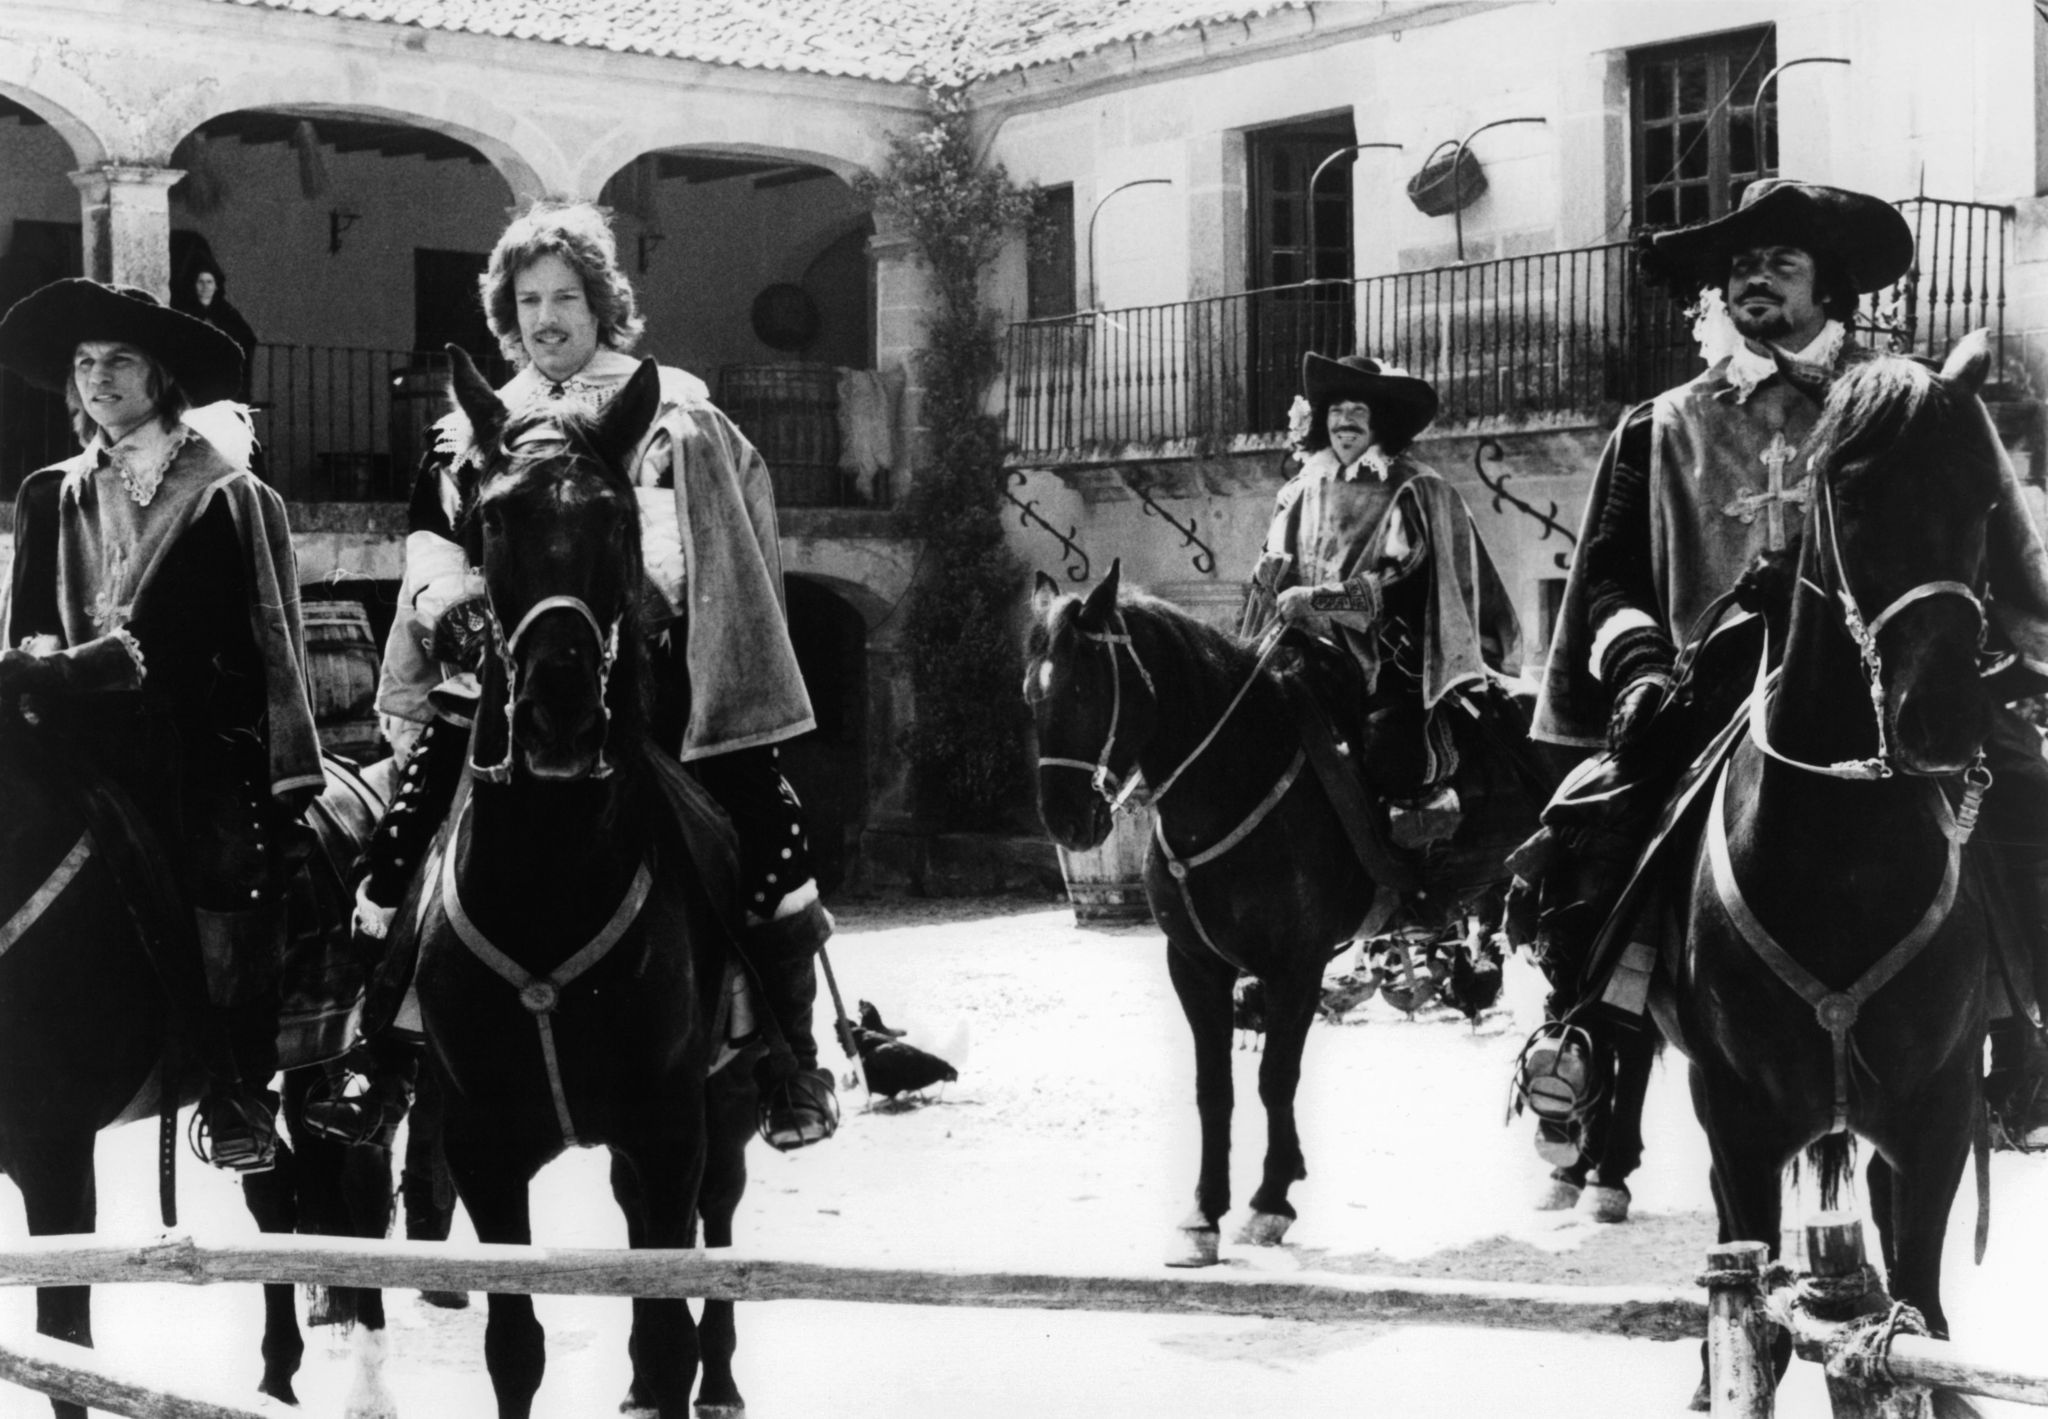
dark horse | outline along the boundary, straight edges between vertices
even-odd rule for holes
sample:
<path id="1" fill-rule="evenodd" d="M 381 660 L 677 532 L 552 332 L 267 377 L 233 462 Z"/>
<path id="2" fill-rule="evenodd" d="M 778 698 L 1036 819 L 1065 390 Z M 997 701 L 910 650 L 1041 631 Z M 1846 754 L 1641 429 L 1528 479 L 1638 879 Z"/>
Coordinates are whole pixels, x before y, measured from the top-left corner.
<path id="1" fill-rule="evenodd" d="M 1157 827 L 1145 871 L 1147 898 L 1168 940 L 1169 974 L 1194 1038 L 1201 1155 L 1194 1210 L 1175 1234 L 1167 1264 L 1190 1266 L 1216 1263 L 1220 1220 L 1228 1210 L 1234 984 L 1241 971 L 1265 983 L 1266 1038 L 1258 1080 L 1269 1128 L 1262 1177 L 1238 1241 L 1277 1245 L 1296 1215 L 1287 1192 L 1307 1171 L 1293 1109 L 1305 1039 L 1319 1002 L 1323 969 L 1336 950 L 1393 915 L 1394 895 L 1366 873 L 1317 775 L 1300 762 L 1304 745 L 1278 676 L 1262 664 L 1259 650 L 1150 595 L 1119 593 L 1120 565 L 1084 598 L 1061 595 L 1049 578 L 1039 576 L 1025 693 L 1033 708 L 1039 756 L 1038 801 L 1045 828 L 1061 846 L 1082 851 L 1104 841 L 1112 826 L 1111 800 L 1137 774 L 1151 787 Z M 1521 790 L 1487 870 L 1435 903 L 1434 916 L 1453 921 L 1462 902 L 1505 880 L 1500 861 L 1518 835 L 1532 830 L 1543 793 Z"/>
<path id="2" fill-rule="evenodd" d="M 732 936 L 723 905 L 737 899 L 731 831 L 700 789 L 647 741 L 639 602 L 643 586 L 638 507 L 626 467 L 658 411 L 658 372 L 648 361 L 598 416 L 509 416 L 470 362 L 454 349 L 456 394 L 485 458 L 463 489 L 467 551 L 485 580 L 493 628 L 466 792 L 459 796 L 440 850 L 422 871 L 417 987 L 434 1070 L 445 1100 L 444 1147 L 456 1188 L 483 1242 L 529 1243 L 529 1181 L 567 1146 L 609 1145 L 612 1185 L 634 1247 L 691 1248 L 701 1211 L 708 1245 L 729 1245 L 754 1115 L 750 1070 L 710 1072 Z M 743 1413 L 731 1366 L 735 1340 L 731 1302 L 707 1301 L 701 1329 L 682 1298 L 634 1300 L 631 1389 L 624 1408 L 674 1419 L 686 1415 L 702 1351 L 701 1415 Z M 527 1295 L 491 1294 L 485 1352 L 501 1416 L 527 1416 L 545 1370 L 544 1337 Z"/>
<path id="3" fill-rule="evenodd" d="M 89 834 L 80 785 L 56 729 L 0 722 L 0 980 L 0 1167 L 22 1191 L 29 1232 L 37 1236 L 93 1232 L 96 1222 L 95 1137 L 102 1128 L 158 1115 L 168 1089 L 174 1104 L 194 1101 L 204 1081 L 191 1062 L 166 1074 L 167 1048 L 174 1036 L 171 1005 L 144 947 L 136 918 L 101 843 Z M 297 1150 L 280 1143 L 274 1171 L 244 1178 L 244 1198 L 262 1229 L 383 1237 L 391 1216 L 389 1151 L 348 1149 L 296 1130 Z M 267 1285 L 261 1392 L 290 1403 L 304 1346 L 289 1284 Z M 381 1374 L 382 1292 L 367 1290 L 334 1296 L 340 1310 L 361 1323 L 360 1371 L 350 1416 L 390 1414 Z M 38 1331 L 80 1345 L 91 1345 L 90 1288 L 52 1286 L 38 1290 Z M 310 1070 L 286 1074 L 286 1121 L 293 1123 Z M 346 896 L 335 880 L 330 930 L 345 931 Z M 81 1406 L 56 1402 L 61 1419 L 84 1419 Z M 347 793 L 330 772 L 329 796 Z M 61 720 L 62 704 L 44 710 L 51 721 Z"/>
<path id="4" fill-rule="evenodd" d="M 1823 1207 L 1848 1173 L 1853 1135 L 1875 1145 L 1866 1175 L 1892 1293 L 1946 1333 L 1938 1283 L 1949 1210 L 1982 1120 L 1979 1073 L 1986 1026 L 1987 896 L 1962 848 L 1984 780 L 1976 770 L 1992 710 L 1979 676 L 1988 513 L 2002 495 L 1998 447 L 1974 396 L 1987 365 L 1983 343 L 1973 336 L 1938 376 L 1901 357 L 1855 365 L 1835 383 L 1812 439 L 1811 498 L 1777 694 L 1751 701 L 1749 735 L 1726 765 L 1690 875 L 1691 899 L 1675 979 L 1652 996 L 1659 1027 L 1688 1056 L 1694 1107 L 1708 1137 L 1721 1239 L 1779 1243 L 1782 1169 L 1805 1149 L 1820 1174 Z"/>

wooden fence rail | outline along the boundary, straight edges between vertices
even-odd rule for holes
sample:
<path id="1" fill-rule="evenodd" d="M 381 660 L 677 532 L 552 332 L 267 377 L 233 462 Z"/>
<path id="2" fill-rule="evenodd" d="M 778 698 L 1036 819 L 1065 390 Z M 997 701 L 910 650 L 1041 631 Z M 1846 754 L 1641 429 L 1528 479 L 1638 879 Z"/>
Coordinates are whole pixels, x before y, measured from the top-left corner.
<path id="1" fill-rule="evenodd" d="M 349 1286 L 646 1297 L 711 1297 L 749 1303 L 782 1300 L 822 1300 L 884 1304 L 1252 1315 L 1298 1320 L 1467 1325 L 1676 1340 L 1703 1334 L 1706 1310 L 1695 1292 L 1649 1287 L 1581 1287 L 1310 1273 L 1130 1271 L 1122 1274 L 1074 1271 L 1013 1272 L 830 1265 L 756 1256 L 741 1251 L 583 1249 L 364 1240 L 307 1236 L 204 1244 L 176 1234 L 141 1245 L 81 1236 L 40 1238 L 0 1252 L 0 1285 L 289 1281 Z"/>
<path id="2" fill-rule="evenodd" d="M 1925 1413 L 1925 1391 L 1935 1388 L 2038 1407 L 2048 1407 L 2048 1367 L 1989 1356 L 1920 1333 L 1918 1316 L 1896 1309 L 1864 1256 L 1861 1222 L 1823 1213 L 1805 1229 L 1810 1272 L 1795 1275 L 1782 1266 L 1766 1265 L 1767 1247 L 1761 1242 L 1735 1242 L 1710 1251 L 1705 1279 L 1710 1289 L 1709 1381 L 1713 1419 L 1771 1419 L 1775 1412 L 1775 1381 L 1769 1350 L 1769 1329 L 1776 1324 L 1792 1333 L 1795 1355 L 1823 1365 L 1835 1419 L 1885 1419 Z"/>
<path id="3" fill-rule="evenodd" d="M 299 1419 L 300 1410 L 259 1396 L 243 1397 L 211 1396 L 167 1389 L 144 1378 L 138 1371 L 109 1360 L 92 1349 L 38 1335 L 0 1339 L 0 1379 L 57 1399 L 76 1403 L 97 1412 L 143 1419 Z"/>

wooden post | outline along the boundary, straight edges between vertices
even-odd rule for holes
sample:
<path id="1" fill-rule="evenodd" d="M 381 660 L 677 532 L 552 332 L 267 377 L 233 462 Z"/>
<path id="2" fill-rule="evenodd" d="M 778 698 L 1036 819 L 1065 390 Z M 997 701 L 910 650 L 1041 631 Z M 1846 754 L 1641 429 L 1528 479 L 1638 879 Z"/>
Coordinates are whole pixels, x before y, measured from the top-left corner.
<path id="1" fill-rule="evenodd" d="M 1705 1280 L 1709 1290 L 1707 1341 L 1711 1414 L 1714 1419 L 1773 1419 L 1775 1381 L 1768 1352 L 1766 1316 L 1759 1302 L 1762 1269 L 1769 1249 L 1763 1242 L 1734 1242 L 1709 1250 Z"/>
<path id="2" fill-rule="evenodd" d="M 1862 1222 L 1852 1214 L 1818 1213 L 1806 1229 L 1806 1249 L 1810 1275 L 1821 1288 L 1834 1283 L 1825 1314 L 1813 1316 L 1821 1322 L 1820 1354 L 1810 1356 L 1823 1361 L 1834 1419 L 1923 1419 L 1930 1414 L 1928 1392 L 1915 1386 L 1875 1387 L 1867 1377 L 1847 1372 L 1835 1362 L 1843 1342 L 1842 1332 L 1855 1333 L 1854 1321 L 1888 1313 L 1892 1301 L 1866 1263 Z M 1806 1336 L 1806 1326 L 1796 1328 L 1802 1342 Z"/>

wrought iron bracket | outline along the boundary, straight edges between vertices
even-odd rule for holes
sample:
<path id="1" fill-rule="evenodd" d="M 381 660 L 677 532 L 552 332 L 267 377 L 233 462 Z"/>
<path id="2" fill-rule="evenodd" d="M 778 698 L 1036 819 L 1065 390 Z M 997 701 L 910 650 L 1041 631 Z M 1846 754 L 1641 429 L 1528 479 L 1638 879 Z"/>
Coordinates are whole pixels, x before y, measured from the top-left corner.
<path id="1" fill-rule="evenodd" d="M 1480 439 L 1475 447 L 1473 462 L 1476 475 L 1492 495 L 1492 505 L 1496 513 L 1505 512 L 1504 504 L 1512 506 L 1538 523 L 1542 530 L 1538 541 L 1548 540 L 1553 532 L 1561 534 L 1567 542 L 1576 545 L 1576 535 L 1557 520 L 1558 504 L 1552 499 L 1547 510 L 1540 510 L 1508 489 L 1507 484 L 1514 474 L 1504 470 L 1495 477 L 1489 477 L 1486 465 L 1489 460 L 1497 462 L 1505 458 L 1505 449 L 1498 439 L 1488 436 Z M 1553 553 L 1554 564 L 1560 571 L 1570 569 L 1571 553 L 1564 551 Z"/>
<path id="2" fill-rule="evenodd" d="M 1197 520 L 1192 514 L 1184 525 L 1156 502 L 1143 487 L 1135 483 L 1127 483 L 1143 505 L 1147 515 L 1157 515 L 1182 535 L 1182 547 L 1193 546 L 1200 549 L 1192 555 L 1191 560 L 1196 570 L 1205 575 L 1213 573 L 1215 566 L 1214 551 L 1196 535 Z"/>
<path id="3" fill-rule="evenodd" d="M 1038 513 L 1034 500 L 1027 502 L 1018 498 L 1005 487 L 1002 491 L 1002 496 L 1020 511 L 1019 525 L 1026 527 L 1035 525 L 1050 534 L 1061 544 L 1067 573 L 1070 579 L 1077 583 L 1089 580 L 1091 563 L 1086 553 L 1073 538 L 1078 529 L 1072 524 L 1064 535 Z M 1010 481 L 1021 484 L 1028 481 L 1028 475 L 1022 470 L 1013 470 L 1009 476 Z"/>

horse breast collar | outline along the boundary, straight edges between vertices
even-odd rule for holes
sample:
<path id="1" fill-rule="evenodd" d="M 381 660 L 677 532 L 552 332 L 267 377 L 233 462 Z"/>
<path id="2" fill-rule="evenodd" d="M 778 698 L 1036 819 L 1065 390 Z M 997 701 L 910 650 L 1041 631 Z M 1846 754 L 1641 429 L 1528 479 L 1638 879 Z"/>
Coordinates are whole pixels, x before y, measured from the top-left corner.
<path id="1" fill-rule="evenodd" d="M 1852 1047 L 1850 1035 L 1863 1005 L 1920 954 L 1948 917 L 1957 893 L 1961 852 L 1975 826 L 1979 802 L 1988 780 L 1967 779 L 1963 806 L 1953 811 L 1939 787 L 1930 784 L 1947 847 L 1941 885 L 1918 923 L 1844 991 L 1831 991 L 1773 938 L 1747 902 L 1734 873 L 1726 827 L 1726 788 L 1729 772 L 1725 765 L 1718 775 L 1707 827 L 1708 848 L 1717 900 L 1745 942 L 1769 966 L 1780 981 L 1814 1008 L 1818 1024 L 1831 1035 L 1834 1079 L 1832 1133 L 1847 1131 L 1849 1070 Z M 1752 724 L 1763 713 L 1761 704 L 1752 701 Z"/>
<path id="2" fill-rule="evenodd" d="M 462 834 L 467 825 L 469 806 L 466 802 L 442 854 L 441 891 L 444 909 L 457 936 L 477 959 L 512 986 L 535 1021 L 553 1103 L 566 1144 L 579 1146 L 569 1108 L 550 1019 L 564 990 L 609 953 L 636 919 L 651 889 L 651 872 L 643 859 L 616 910 L 598 934 L 547 975 L 534 976 L 489 941 L 468 915 L 459 898 L 456 866 Z"/>

